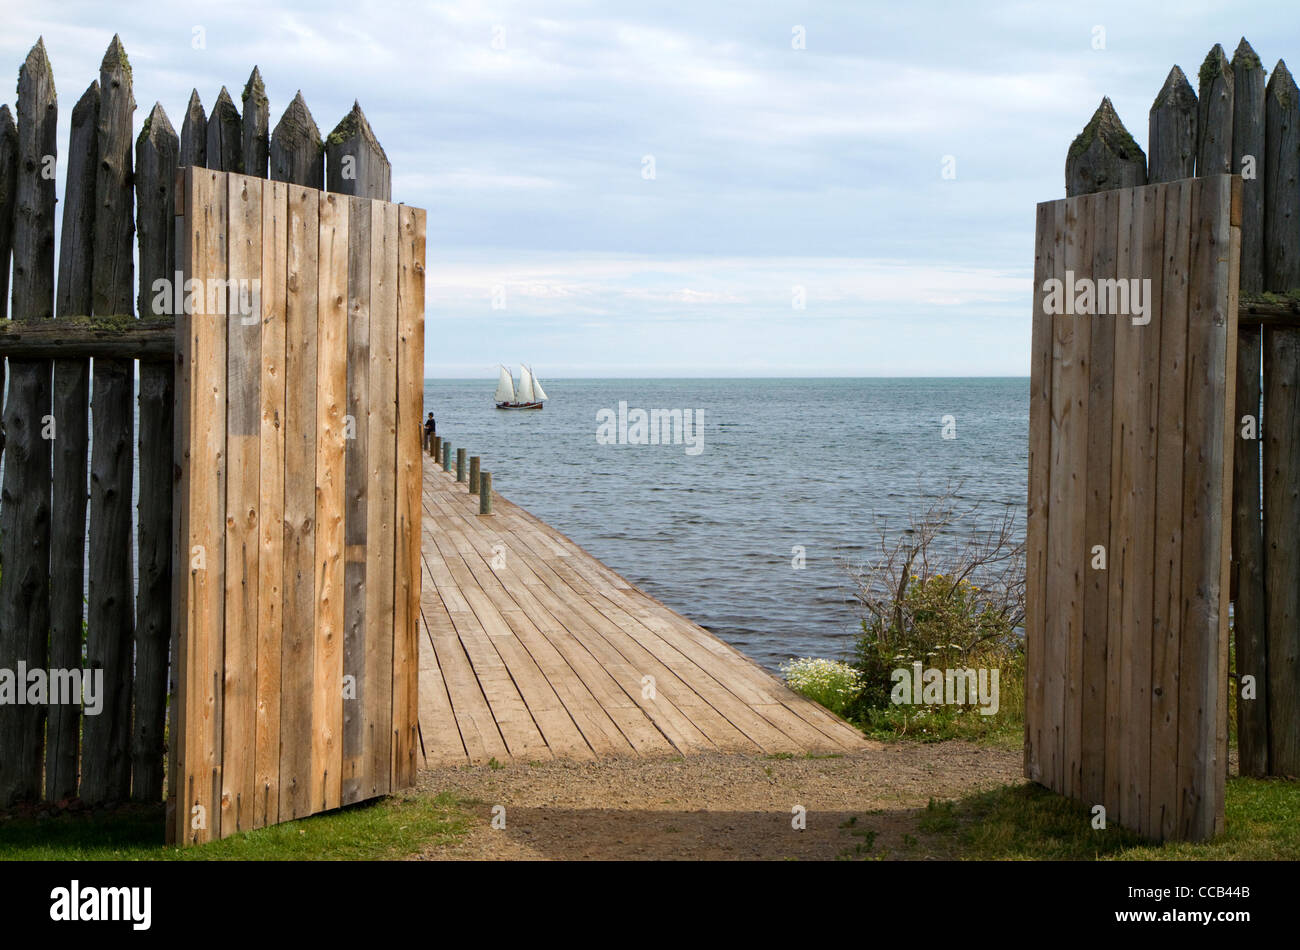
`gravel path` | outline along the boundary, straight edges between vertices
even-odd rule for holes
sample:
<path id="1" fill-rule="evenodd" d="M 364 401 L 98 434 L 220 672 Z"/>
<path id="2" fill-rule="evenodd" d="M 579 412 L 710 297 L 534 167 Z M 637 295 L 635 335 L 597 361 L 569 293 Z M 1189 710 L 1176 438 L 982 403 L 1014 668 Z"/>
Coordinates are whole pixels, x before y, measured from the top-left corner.
<path id="1" fill-rule="evenodd" d="M 828 859 L 855 857 L 922 859 L 936 856 L 916 829 L 916 813 L 931 799 L 953 798 L 1022 780 L 1022 752 L 954 741 L 934 744 L 900 743 L 835 758 L 772 758 L 742 755 L 700 755 L 667 759 L 609 759 L 594 763 L 560 762 L 446 768 L 420 773 L 419 788 L 430 793 L 449 791 L 471 802 L 472 831 L 454 846 L 418 856 L 427 859 L 513 860 Z M 806 809 L 806 830 L 792 829 L 794 806 Z M 494 806 L 504 806 L 505 829 L 492 829 Z"/>

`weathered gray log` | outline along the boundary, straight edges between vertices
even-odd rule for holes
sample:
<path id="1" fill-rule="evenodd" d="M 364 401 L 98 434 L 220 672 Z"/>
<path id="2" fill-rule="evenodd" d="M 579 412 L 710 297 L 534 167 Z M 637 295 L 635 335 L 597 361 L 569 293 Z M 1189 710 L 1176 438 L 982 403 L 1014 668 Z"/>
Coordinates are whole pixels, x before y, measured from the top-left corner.
<path id="1" fill-rule="evenodd" d="M 224 85 L 208 118 L 206 151 L 207 167 L 213 170 L 238 173 L 242 172 L 242 153 L 243 147 L 240 115 Z"/>
<path id="2" fill-rule="evenodd" d="M 1182 70 L 1176 64 L 1170 71 L 1149 112 L 1149 136 L 1148 181 L 1152 183 L 1167 182 L 1194 176 L 1197 142 L 1197 97 Z"/>
<path id="3" fill-rule="evenodd" d="M 1261 684 L 1269 719 L 1269 770 L 1273 775 L 1300 775 L 1300 548 L 1296 528 L 1300 521 L 1300 392 L 1300 330 L 1289 328 L 1267 328 L 1263 341 L 1264 394 L 1263 449 L 1267 685 Z M 1300 224 L 1300 92 L 1283 62 L 1279 61 L 1266 87 L 1264 181 L 1265 185 L 1264 278 L 1266 290 L 1281 291 L 1300 287 L 1300 254 L 1296 232 Z"/>
<path id="4" fill-rule="evenodd" d="M 12 114 L 7 105 L 0 105 L 0 316 L 8 316 L 9 292 L 9 272 L 12 253 L 12 244 L 18 152 L 17 131 Z M 0 359 L 0 394 L 5 391 L 7 372 L 4 362 Z M 2 455 L 5 443 L 3 421 L 0 416 L 0 455 Z"/>
<path id="5" fill-rule="evenodd" d="M 180 145 L 180 161 L 183 166 L 206 167 L 207 121 L 205 111 L 196 89 L 192 91 L 182 123 Z"/>
<path id="6" fill-rule="evenodd" d="M 1265 701 L 1240 699 L 1241 677 L 1251 674 L 1258 685 L 1267 682 L 1264 575 L 1264 547 L 1260 508 L 1261 456 L 1258 436 L 1262 394 L 1262 329 L 1239 323 L 1237 342 L 1236 409 L 1232 513 L 1232 552 L 1235 596 L 1233 618 L 1238 697 L 1237 710 L 1239 773 L 1260 778 L 1268 774 L 1268 715 Z M 1257 294 L 1263 290 L 1263 265 L 1264 189 L 1261 175 L 1265 151 L 1264 72 L 1258 57 L 1243 36 L 1232 61 L 1234 95 L 1232 147 L 1232 170 L 1243 175 L 1240 268 L 1240 291 L 1243 296 Z M 1253 420 L 1254 438 L 1243 438 L 1246 422 L 1246 415 Z"/>
<path id="7" fill-rule="evenodd" d="M 469 462 L 470 462 L 468 483 L 468 492 L 476 495 L 479 491 L 479 485 L 481 462 L 481 456 L 471 456 Z"/>
<path id="8" fill-rule="evenodd" d="M 61 670 L 82 667 L 87 489 L 89 364 L 86 359 L 56 358 L 53 364 L 52 403 L 57 435 L 52 444 L 53 482 L 51 516 L 50 591 L 50 666 Z M 58 315 L 89 313 L 92 306 L 92 288 L 99 84 L 93 81 L 72 110 L 55 309 Z M 47 728 L 45 796 L 56 802 L 77 794 L 81 723 L 80 708 L 76 705 L 51 705 Z"/>
<path id="9" fill-rule="evenodd" d="M 8 317 L 9 289 L 9 263 L 11 259 L 14 216 L 14 203 L 17 168 L 17 130 L 9 106 L 0 104 L 0 265 L 0 317 Z M 0 393 L 3 393 L 4 371 L 0 366 Z M 3 433 L 0 431 L 0 453 L 3 449 Z"/>
<path id="10" fill-rule="evenodd" d="M 1109 98 L 1104 98 L 1092 118 L 1073 142 L 1067 155 L 1065 170 L 1067 195 L 1082 195 L 1109 190 L 1139 186 L 1146 183 L 1146 157 L 1118 117 Z"/>
<path id="11" fill-rule="evenodd" d="M 242 94 L 243 117 L 242 122 L 242 161 L 244 174 L 260 178 L 267 178 L 269 158 L 269 102 L 260 72 L 255 65 Z"/>
<path id="12" fill-rule="evenodd" d="M 171 316 L 155 321 L 118 317 L 97 317 L 71 316 L 33 324 L 14 321 L 0 321 L 0 355 L 16 359 L 86 359 L 93 358 L 152 361 L 171 361 L 174 357 L 175 325 Z"/>
<path id="13" fill-rule="evenodd" d="M 1234 90 L 1234 74 L 1221 45 L 1216 44 L 1206 56 L 1199 72 L 1198 103 L 1198 139 L 1196 175 L 1201 177 L 1232 172 L 1232 145 Z"/>
<path id="14" fill-rule="evenodd" d="M 132 798 L 144 802 L 161 802 L 165 769 L 164 723 L 167 705 L 171 612 L 171 533 L 172 525 L 174 364 L 160 361 L 141 364 L 139 372 L 139 444 L 138 577 L 135 634 L 135 713 L 132 731 Z M 156 318 L 166 315 L 153 313 L 155 281 L 170 281 L 175 264 L 174 188 L 179 160 L 179 140 L 161 105 L 156 104 L 136 141 L 136 188 L 140 278 L 139 314 Z"/>
<path id="15" fill-rule="evenodd" d="M 46 668 L 49 615 L 50 445 L 43 432 L 50 409 L 50 363 L 46 361 L 10 360 L 8 391 L 3 417 L 7 439 L 0 510 L 0 668 L 15 670 L 20 659 L 30 668 Z M 56 154 L 57 103 L 53 75 L 42 40 L 36 42 L 19 71 L 17 98 L 17 169 L 14 196 L 12 315 L 23 322 L 51 318 L 54 304 L 54 243 L 55 181 L 45 173 Z M 0 704 L 0 808 L 40 795 L 46 706 L 7 704 Z"/>
<path id="16" fill-rule="evenodd" d="M 320 189 L 324 189 L 324 152 L 319 131 L 299 90 L 271 134 L 269 179 Z"/>
<path id="17" fill-rule="evenodd" d="M 134 371 L 130 361 L 96 358 L 93 369 L 87 667 L 103 670 L 105 706 L 98 715 L 84 717 L 81 798 L 89 803 L 125 800 L 130 794 L 133 621 L 131 571 L 131 522 Z M 115 36 L 101 64 L 94 245 L 93 306 L 96 314 L 131 314 L 134 302 L 134 202 L 132 172 L 132 114 L 135 107 L 129 63 L 119 38 Z"/>
<path id="18" fill-rule="evenodd" d="M 386 201 L 391 201 L 391 166 L 358 103 L 354 101 L 353 108 L 328 136 L 326 144 L 327 191 Z"/>

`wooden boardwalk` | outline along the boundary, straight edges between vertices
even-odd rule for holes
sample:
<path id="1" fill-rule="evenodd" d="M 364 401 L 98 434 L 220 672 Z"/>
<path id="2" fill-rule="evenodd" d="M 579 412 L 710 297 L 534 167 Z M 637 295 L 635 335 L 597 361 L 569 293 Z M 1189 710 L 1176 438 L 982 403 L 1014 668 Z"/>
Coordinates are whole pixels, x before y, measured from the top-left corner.
<path id="1" fill-rule="evenodd" d="M 855 729 L 811 701 L 798 696 L 744 655 L 635 587 L 551 527 L 495 494 L 492 516 L 478 515 L 478 498 L 425 457 L 418 718 L 426 767 L 507 760 L 584 759 L 622 755 L 667 755 L 714 751 L 762 753 L 842 753 L 871 747 Z"/>

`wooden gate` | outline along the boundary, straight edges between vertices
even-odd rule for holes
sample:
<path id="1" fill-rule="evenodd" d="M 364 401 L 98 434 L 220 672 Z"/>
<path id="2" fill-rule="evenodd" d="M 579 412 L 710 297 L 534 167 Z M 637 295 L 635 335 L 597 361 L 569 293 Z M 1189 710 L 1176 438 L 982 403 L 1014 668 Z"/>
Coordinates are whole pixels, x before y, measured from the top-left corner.
<path id="1" fill-rule="evenodd" d="M 174 712 L 168 831 L 174 841 L 199 843 L 388 793 L 414 783 L 417 728 L 419 566 L 425 226 L 424 210 L 189 166 L 180 172 L 177 191 L 177 252 L 186 304 L 176 332 L 176 427 Z"/>
<path id="2" fill-rule="evenodd" d="M 1153 838 L 1206 839 L 1222 828 L 1226 753 L 1228 584 L 1233 408 L 1241 199 L 1239 177 L 1216 175 L 1040 203 L 1038 207 L 1032 352 L 1028 528 L 1026 777 L 1105 812 L 1107 817 Z"/>

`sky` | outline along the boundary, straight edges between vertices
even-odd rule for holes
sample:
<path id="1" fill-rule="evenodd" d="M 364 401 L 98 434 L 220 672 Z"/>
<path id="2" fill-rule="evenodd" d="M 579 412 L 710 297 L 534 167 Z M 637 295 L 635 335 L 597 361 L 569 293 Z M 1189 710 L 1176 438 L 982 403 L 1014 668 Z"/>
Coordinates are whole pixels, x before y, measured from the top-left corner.
<path id="1" fill-rule="evenodd" d="M 324 135 L 359 101 L 392 164 L 393 200 L 428 209 L 426 376 L 494 379 L 497 363 L 529 362 L 541 377 L 754 376 L 1027 376 L 1035 202 L 1062 197 L 1065 151 L 1106 94 L 1144 150 L 1149 105 L 1175 62 L 1192 78 L 1214 42 L 1231 53 L 1244 34 L 1269 69 L 1289 51 L 1300 59 L 1300 13 L 1294 1 L 1237 3 L 939 2 L 517 2 L 377 3 L 271 0 L 249 3 L 1 2 L 0 69 L 14 75 L 36 38 L 43 35 L 60 94 L 60 152 L 66 153 L 70 108 L 93 78 L 113 33 L 120 34 L 134 70 L 137 130 L 157 100 L 178 129 L 192 87 L 209 110 L 224 83 L 236 102 L 254 64 L 265 78 L 273 123 L 300 89 Z"/>

